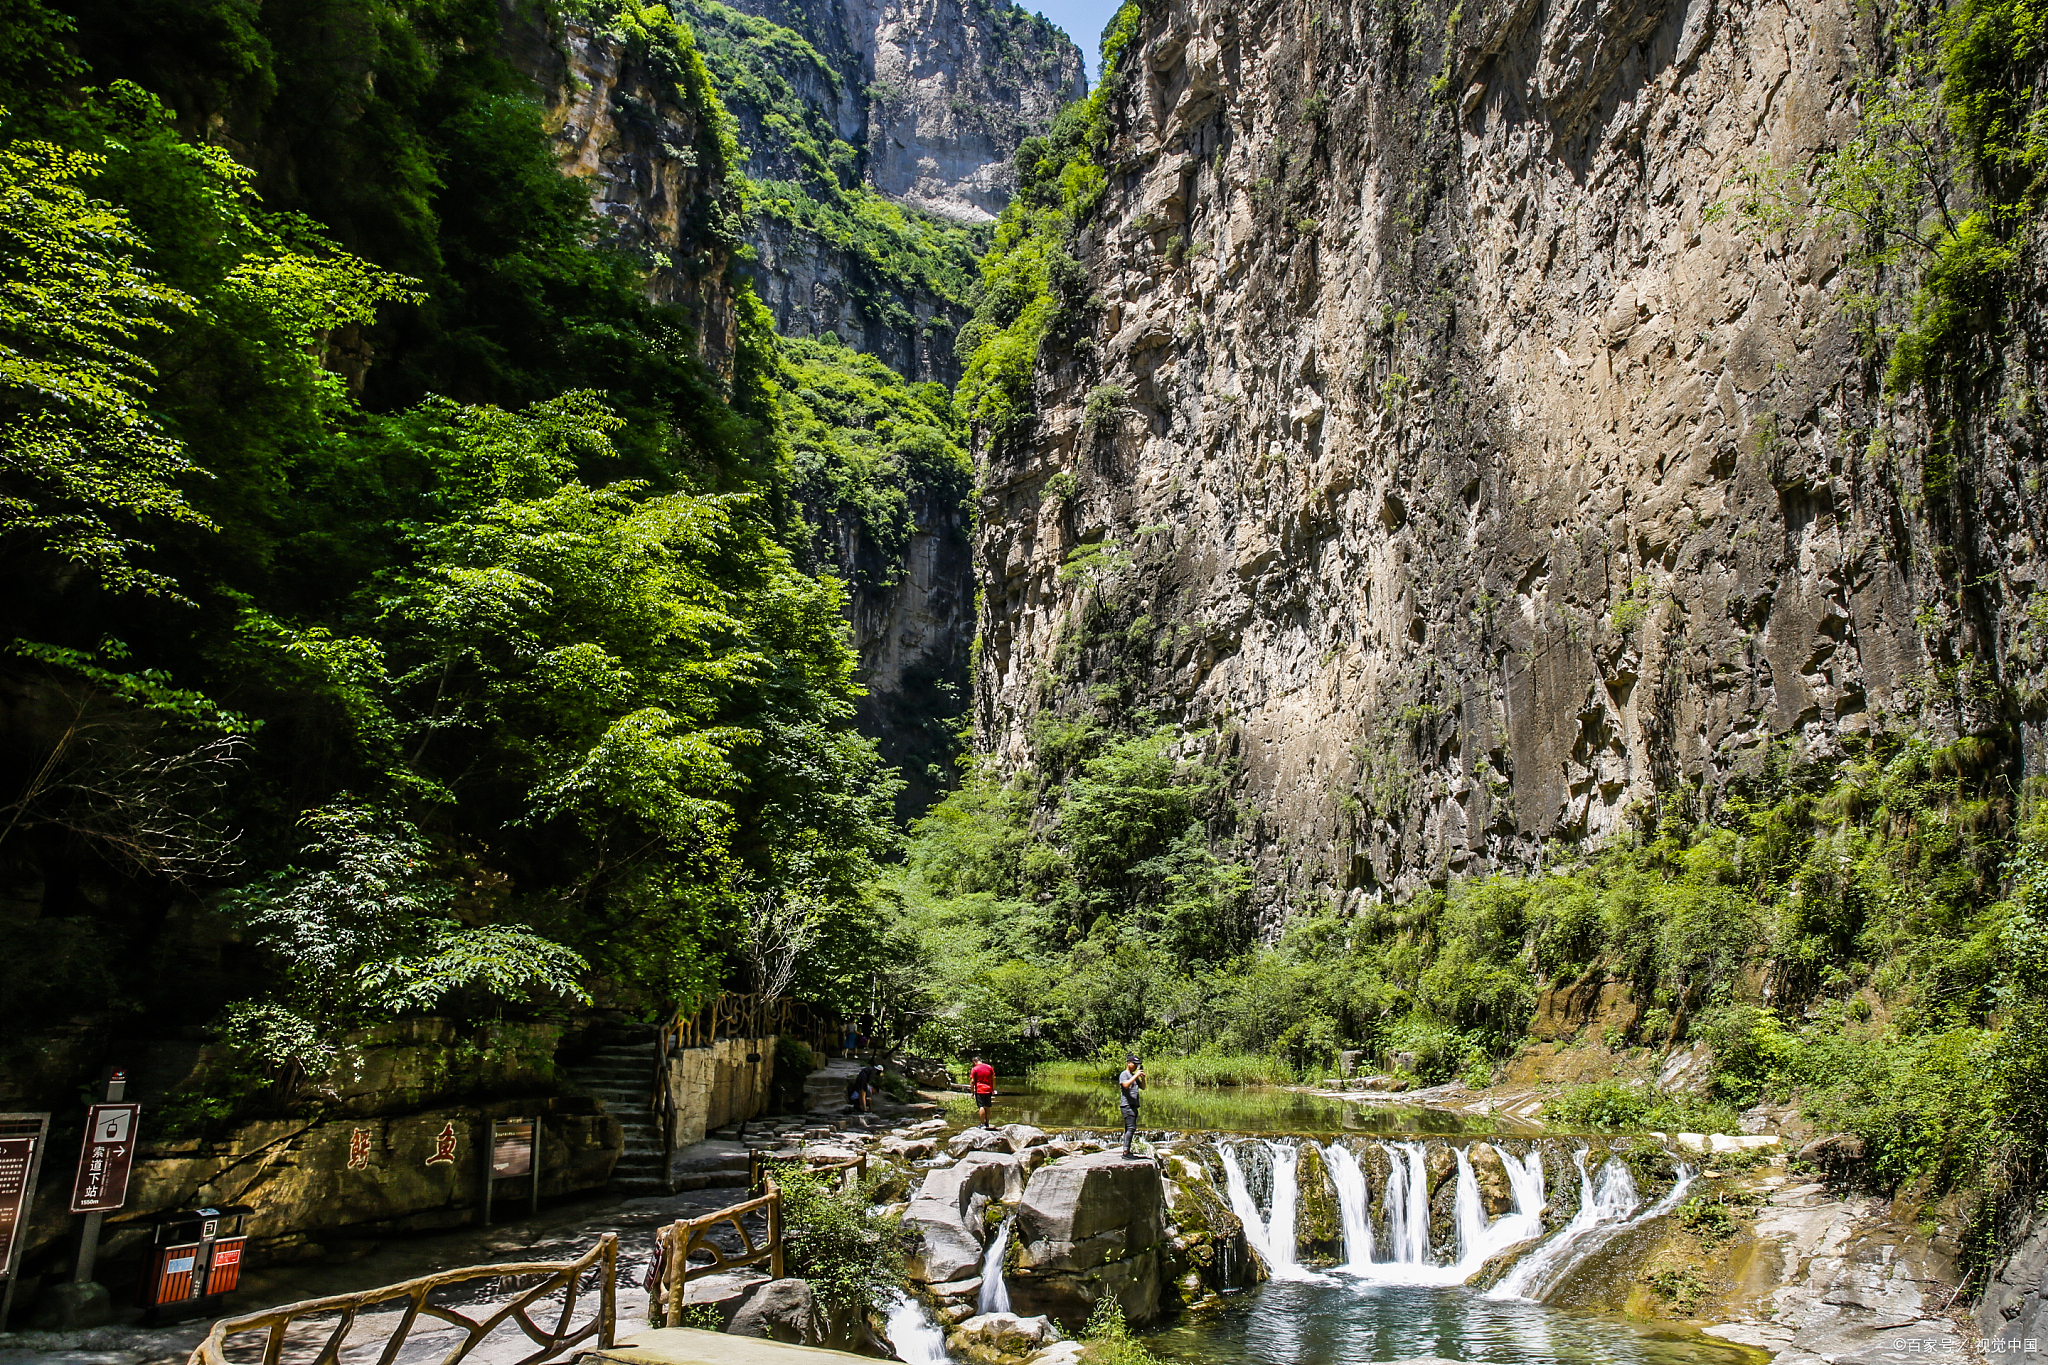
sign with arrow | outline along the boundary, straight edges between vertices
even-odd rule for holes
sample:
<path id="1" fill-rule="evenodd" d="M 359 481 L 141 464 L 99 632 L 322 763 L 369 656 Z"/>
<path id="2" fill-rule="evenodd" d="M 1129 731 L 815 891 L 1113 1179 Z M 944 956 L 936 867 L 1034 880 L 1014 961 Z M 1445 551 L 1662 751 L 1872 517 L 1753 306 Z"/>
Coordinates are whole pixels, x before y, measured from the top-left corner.
<path id="1" fill-rule="evenodd" d="M 102 1213 L 117 1210 L 124 1206 L 134 1148 L 140 1106 L 133 1103 L 106 1103 L 92 1106 L 71 1202 L 73 1213 Z"/>

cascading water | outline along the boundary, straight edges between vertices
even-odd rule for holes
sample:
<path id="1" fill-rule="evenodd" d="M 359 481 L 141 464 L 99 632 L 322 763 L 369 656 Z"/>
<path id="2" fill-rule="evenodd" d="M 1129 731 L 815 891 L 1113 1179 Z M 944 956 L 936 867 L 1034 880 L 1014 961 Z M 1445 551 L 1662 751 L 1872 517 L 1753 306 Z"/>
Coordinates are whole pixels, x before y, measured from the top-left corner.
<path id="1" fill-rule="evenodd" d="M 1385 1285 L 1446 1286 L 1466 1283 L 1500 1254 L 1542 1238 L 1546 1191 L 1540 1151 L 1520 1155 L 1493 1147 L 1509 1186 L 1509 1211 L 1489 1219 L 1469 1147 L 1450 1148 L 1456 1167 L 1451 1209 L 1456 1241 L 1452 1259 L 1439 1261 L 1429 1239 L 1432 1217 L 1427 1149 L 1420 1143 L 1382 1144 L 1389 1167 L 1383 1206 L 1387 1225 L 1384 1245 L 1376 1239 L 1370 1204 L 1370 1181 L 1355 1151 L 1334 1142 L 1321 1148 L 1337 1195 L 1345 1258 L 1341 1270 L 1360 1279 Z M 1610 1158 L 1595 1175 L 1588 1170 L 1586 1150 L 1575 1153 L 1581 1188 L 1580 1206 L 1570 1222 L 1530 1251 L 1487 1297 L 1494 1299 L 1539 1299 L 1577 1264 L 1621 1231 L 1669 1211 L 1683 1196 L 1695 1173 L 1681 1164 L 1679 1182 L 1655 1206 L 1645 1209 L 1626 1165 Z M 1299 1146 L 1264 1139 L 1220 1146 L 1229 1203 L 1243 1224 L 1246 1237 L 1275 1280 L 1328 1280 L 1299 1266 L 1296 1233 Z M 1269 1211 L 1260 1210 L 1239 1151 L 1254 1145 L 1268 1156 L 1271 1172 Z"/>
<path id="2" fill-rule="evenodd" d="M 1370 1237 L 1369 1186 L 1362 1176 L 1354 1187 L 1339 1181 L 1338 1196 L 1347 1238 L 1345 1271 L 1363 1278 L 1387 1284 L 1444 1285 L 1464 1283 L 1497 1254 L 1540 1235 L 1545 1196 L 1539 1155 L 1532 1153 L 1525 1157 L 1495 1149 L 1508 1177 L 1512 1209 L 1489 1222 L 1468 1149 L 1452 1149 L 1458 1169 L 1453 1194 L 1453 1221 L 1457 1235 L 1457 1258 L 1446 1265 L 1436 1262 L 1429 1242 L 1430 1204 L 1426 1150 L 1419 1144 L 1383 1145 L 1390 1164 L 1388 1187 L 1384 1201 L 1388 1223 L 1388 1259 L 1377 1260 Z M 1343 1148 L 1331 1147 L 1333 1171 L 1356 1157 L 1334 1155 Z"/>
<path id="3" fill-rule="evenodd" d="M 1347 1147 L 1334 1143 L 1324 1147 L 1325 1158 L 1337 1192 L 1346 1258 L 1346 1268 L 1357 1272 L 1358 1267 L 1371 1265 L 1375 1251 L 1375 1241 L 1370 1209 L 1369 1183 L 1355 1153 Z"/>
<path id="4" fill-rule="evenodd" d="M 981 1269 L 982 1280 L 977 1303 L 977 1313 L 1007 1313 L 1012 1310 L 1004 1273 L 1004 1262 L 1014 1220 L 1014 1215 L 1004 1219 L 996 1236 L 992 1239 Z"/>
<path id="5" fill-rule="evenodd" d="M 1318 1280 L 1324 1278 L 1301 1268 L 1298 1261 L 1296 1218 L 1298 1206 L 1298 1147 L 1287 1143 L 1260 1141 L 1258 1145 L 1268 1154 L 1271 1168 L 1271 1213 L 1262 1215 L 1234 1147 L 1230 1143 L 1218 1145 L 1224 1167 L 1227 1199 L 1244 1227 L 1246 1239 L 1263 1261 L 1272 1280 Z"/>
<path id="6" fill-rule="evenodd" d="M 1683 1198 L 1697 1171 L 1681 1162 L 1676 1183 L 1658 1202 L 1645 1210 L 1631 1174 L 1624 1163 L 1613 1157 L 1603 1164 L 1597 1179 L 1588 1174 L 1586 1149 L 1581 1148 L 1574 1157 L 1581 1181 L 1580 1207 L 1566 1226 L 1520 1261 L 1488 1294 L 1488 1298 L 1542 1300 L 1574 1267 L 1625 1230 L 1665 1214 Z"/>
<path id="7" fill-rule="evenodd" d="M 944 1334 L 932 1321 L 922 1304 L 899 1291 L 888 1309 L 886 1331 L 899 1359 L 907 1365 L 948 1365 Z"/>

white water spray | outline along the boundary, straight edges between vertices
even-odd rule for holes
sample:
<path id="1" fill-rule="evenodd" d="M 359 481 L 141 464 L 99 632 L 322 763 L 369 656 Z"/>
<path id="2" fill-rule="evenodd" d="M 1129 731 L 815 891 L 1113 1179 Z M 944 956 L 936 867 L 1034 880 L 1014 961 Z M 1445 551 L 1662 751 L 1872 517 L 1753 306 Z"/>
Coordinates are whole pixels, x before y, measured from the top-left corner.
<path id="1" fill-rule="evenodd" d="M 1628 1167 L 1613 1157 L 1603 1164 L 1597 1178 L 1588 1173 L 1586 1149 L 1577 1150 L 1574 1157 L 1580 1176 L 1581 1194 L 1579 1209 L 1565 1227 L 1524 1258 L 1488 1294 L 1489 1298 L 1541 1301 L 1572 1269 L 1624 1231 L 1669 1212 L 1683 1198 L 1697 1171 L 1681 1162 L 1676 1183 L 1658 1202 L 1645 1210 Z"/>
<path id="2" fill-rule="evenodd" d="M 899 1359 L 907 1365 L 949 1365 L 944 1335 L 932 1321 L 922 1304 L 899 1291 L 888 1309 L 886 1331 Z"/>
<path id="3" fill-rule="evenodd" d="M 1421 1285 L 1463 1284 L 1496 1255 L 1540 1235 L 1545 1199 L 1540 1157 L 1534 1152 L 1524 1158 L 1495 1148 L 1508 1178 L 1512 1210 L 1488 1221 L 1468 1149 L 1452 1149 L 1458 1172 L 1453 1191 L 1453 1220 L 1458 1237 L 1456 1260 L 1439 1265 L 1429 1244 L 1430 1206 L 1426 1150 L 1418 1143 L 1382 1145 L 1390 1166 L 1384 1204 L 1389 1228 L 1385 1260 L 1379 1260 L 1371 1226 L 1369 1184 L 1354 1154 L 1336 1144 L 1328 1149 L 1346 1240 L 1346 1272 L 1377 1283 Z"/>
<path id="4" fill-rule="evenodd" d="M 1370 1197 L 1368 1180 L 1354 1152 L 1341 1144 L 1333 1143 L 1322 1148 L 1338 1197 L 1347 1269 L 1359 1274 L 1359 1267 L 1370 1266 L 1375 1255 L 1375 1240 L 1370 1209 Z"/>
<path id="5" fill-rule="evenodd" d="M 1012 1230 L 1014 1214 L 1004 1219 L 996 1236 L 992 1238 L 982 1266 L 982 1280 L 977 1303 L 977 1313 L 1007 1313 L 1012 1310 L 1004 1273 L 1004 1261 Z"/>
<path id="6" fill-rule="evenodd" d="M 1298 1204 L 1298 1148 L 1291 1144 L 1257 1139 L 1271 1160 L 1271 1215 L 1261 1213 L 1247 1181 L 1234 1144 L 1218 1144 L 1225 1173 L 1226 1194 L 1232 1209 L 1243 1225 L 1247 1241 L 1264 1262 L 1270 1279 L 1320 1281 L 1326 1278 L 1303 1269 L 1298 1262 L 1296 1219 Z"/>

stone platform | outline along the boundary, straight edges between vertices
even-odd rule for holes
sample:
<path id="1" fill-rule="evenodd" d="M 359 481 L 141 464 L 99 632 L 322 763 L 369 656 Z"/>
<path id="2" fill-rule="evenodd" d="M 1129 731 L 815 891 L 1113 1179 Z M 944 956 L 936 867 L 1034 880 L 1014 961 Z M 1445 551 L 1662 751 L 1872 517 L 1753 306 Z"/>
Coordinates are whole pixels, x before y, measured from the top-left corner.
<path id="1" fill-rule="evenodd" d="M 576 1365 L 802 1365 L 828 1365 L 835 1361 L 871 1360 L 870 1358 L 826 1348 L 781 1343 L 767 1339 L 733 1335 L 688 1328 L 659 1328 L 639 1332 L 622 1340 L 608 1350 L 583 1353 L 576 1357 Z"/>

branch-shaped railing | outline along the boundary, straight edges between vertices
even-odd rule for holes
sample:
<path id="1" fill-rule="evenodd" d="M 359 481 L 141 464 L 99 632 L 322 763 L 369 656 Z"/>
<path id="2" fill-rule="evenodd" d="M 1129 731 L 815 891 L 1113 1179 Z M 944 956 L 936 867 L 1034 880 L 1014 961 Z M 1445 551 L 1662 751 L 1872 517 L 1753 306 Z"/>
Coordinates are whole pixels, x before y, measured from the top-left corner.
<path id="1" fill-rule="evenodd" d="M 655 1259 L 646 1282 L 650 1295 L 650 1321 L 659 1320 L 671 1327 L 681 1326 L 685 1285 L 691 1280 L 745 1266 L 767 1264 L 772 1279 L 784 1278 L 783 1236 L 781 1195 L 771 1178 L 764 1178 L 765 1195 L 694 1219 L 681 1220 L 657 1230 Z M 728 1225 L 736 1235 L 738 1250 L 730 1251 L 714 1237 L 720 1225 Z M 763 1222 L 764 1239 L 757 1243 L 746 1221 L 757 1214 Z"/>
<path id="2" fill-rule="evenodd" d="M 295 1351 L 293 1365 L 336 1365 L 364 1308 L 402 1300 L 407 1304 L 373 1365 L 394 1365 L 421 1317 L 441 1320 L 459 1330 L 463 1338 L 442 1355 L 436 1365 L 456 1365 L 496 1329 L 510 1322 L 540 1347 L 514 1365 L 538 1365 L 594 1337 L 598 1349 L 608 1349 L 615 1341 L 617 1236 L 608 1232 L 586 1253 L 573 1261 L 520 1263 L 466 1267 L 380 1288 L 300 1302 L 216 1321 L 186 1365 L 230 1365 L 225 1349 L 229 1338 L 258 1331 L 267 1332 L 260 1365 L 280 1365 L 295 1320 L 335 1312 L 339 1317 L 309 1361 Z M 523 1278 L 542 1277 L 504 1304 L 478 1306 L 477 1311 L 491 1309 L 485 1317 L 471 1317 L 450 1306 L 429 1302 L 431 1294 L 450 1285 L 478 1280 Z M 586 1272 L 598 1270 L 598 1307 L 586 1323 L 572 1325 Z M 534 1321 L 528 1309 L 561 1291 L 563 1301 L 551 1327 Z M 373 1317 L 365 1326 L 382 1327 Z"/>

